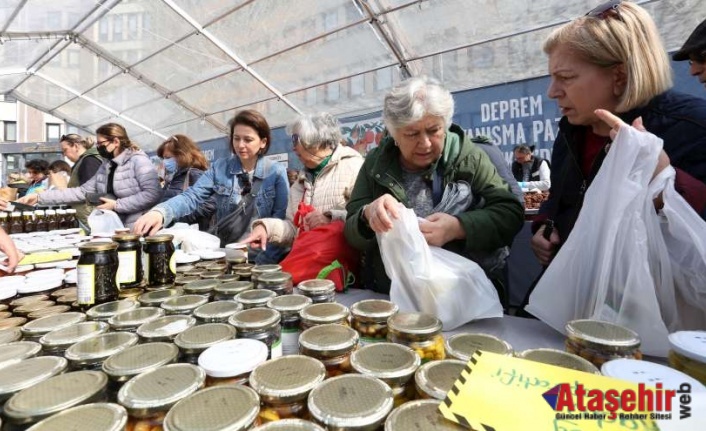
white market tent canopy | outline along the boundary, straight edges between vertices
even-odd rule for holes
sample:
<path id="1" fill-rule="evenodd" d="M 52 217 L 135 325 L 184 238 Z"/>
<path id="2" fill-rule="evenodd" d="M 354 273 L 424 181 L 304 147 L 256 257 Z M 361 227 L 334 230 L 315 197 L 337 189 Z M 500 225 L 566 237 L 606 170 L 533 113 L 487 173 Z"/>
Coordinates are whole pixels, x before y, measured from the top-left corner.
<path id="1" fill-rule="evenodd" d="M 380 110 L 383 93 L 406 76 L 429 75 L 438 78 L 452 91 L 478 88 L 546 75 L 546 59 L 541 50 L 542 41 L 553 28 L 587 12 L 600 1 L 590 0 L 134 0 L 0 0 L 0 91 L 78 127 L 91 135 L 99 125 L 113 120 L 126 126 L 131 137 L 149 151 L 171 134 L 184 133 L 199 141 L 227 136 L 227 123 L 237 109 L 254 108 L 264 113 L 273 127 L 284 125 L 299 113 L 326 111 L 342 117 Z M 706 17 L 706 3 L 702 0 L 650 0 L 638 2 L 651 12 L 670 51 L 678 48 L 697 24 Z"/>

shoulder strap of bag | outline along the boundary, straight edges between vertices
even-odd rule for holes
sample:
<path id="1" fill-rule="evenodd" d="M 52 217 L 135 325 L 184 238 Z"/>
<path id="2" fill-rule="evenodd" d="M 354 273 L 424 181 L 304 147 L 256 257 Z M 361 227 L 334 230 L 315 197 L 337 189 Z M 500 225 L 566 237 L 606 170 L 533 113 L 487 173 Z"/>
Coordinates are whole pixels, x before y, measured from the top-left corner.
<path id="1" fill-rule="evenodd" d="M 441 173 L 441 163 L 439 162 L 436 169 L 434 170 L 432 180 L 432 197 L 434 208 L 438 205 L 442 198 L 444 189 L 443 182 L 443 177 Z"/>
<path id="2" fill-rule="evenodd" d="M 185 179 L 182 191 L 186 191 L 188 189 L 189 185 L 189 180 L 191 168 L 188 168 Z"/>

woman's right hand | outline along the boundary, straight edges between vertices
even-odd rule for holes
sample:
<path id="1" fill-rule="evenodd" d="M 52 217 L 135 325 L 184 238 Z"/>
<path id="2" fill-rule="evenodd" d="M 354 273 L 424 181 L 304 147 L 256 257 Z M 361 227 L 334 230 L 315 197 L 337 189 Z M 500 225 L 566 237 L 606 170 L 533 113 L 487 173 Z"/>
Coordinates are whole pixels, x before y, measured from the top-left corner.
<path id="1" fill-rule="evenodd" d="M 531 247 L 537 258 L 542 266 L 548 266 L 553 259 L 556 253 L 557 247 L 560 243 L 560 238 L 558 232 L 555 227 L 552 232 L 548 242 L 543 236 L 546 226 L 543 225 L 533 236 L 531 242 Z"/>
<path id="2" fill-rule="evenodd" d="M 240 242 L 248 244 L 254 248 L 259 248 L 265 252 L 268 238 L 267 231 L 264 225 L 260 223 L 255 226 L 252 230 L 249 236 Z"/>
<path id="3" fill-rule="evenodd" d="M 133 233 L 140 235 L 153 235 L 157 233 L 163 226 L 163 217 L 161 213 L 157 211 L 149 211 L 141 216 L 135 223 L 133 226 Z"/>
<path id="4" fill-rule="evenodd" d="M 28 205 L 36 205 L 38 202 L 38 198 L 39 194 L 33 193 L 25 196 L 19 199 L 17 199 L 17 202 Z"/>
<path id="5" fill-rule="evenodd" d="M 364 207 L 363 211 L 365 219 L 372 230 L 377 233 L 387 232 L 392 229 L 393 226 L 392 219 L 399 219 L 398 207 L 399 203 L 391 194 L 384 194 L 369 204 Z"/>

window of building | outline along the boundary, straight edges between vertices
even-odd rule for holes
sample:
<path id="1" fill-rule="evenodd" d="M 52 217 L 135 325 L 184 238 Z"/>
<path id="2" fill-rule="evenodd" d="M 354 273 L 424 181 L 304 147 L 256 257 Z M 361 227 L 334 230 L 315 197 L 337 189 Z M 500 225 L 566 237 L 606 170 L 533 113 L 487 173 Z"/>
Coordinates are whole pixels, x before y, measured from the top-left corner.
<path id="1" fill-rule="evenodd" d="M 350 96 L 357 96 L 361 95 L 365 93 L 365 75 L 358 75 L 350 78 Z"/>
<path id="2" fill-rule="evenodd" d="M 109 25 L 107 17 L 103 17 L 99 22 L 99 41 L 108 41 L 109 37 L 108 38 L 109 32 Z"/>
<path id="3" fill-rule="evenodd" d="M 122 41 L 123 39 L 123 16 L 121 15 L 114 15 L 113 18 L 113 41 Z"/>
<path id="4" fill-rule="evenodd" d="M 334 30 L 338 27 L 338 12 L 339 11 L 335 10 L 330 12 L 326 12 L 324 16 L 324 31 L 326 32 Z"/>
<path id="5" fill-rule="evenodd" d="M 144 13 L 142 19 L 142 27 L 143 31 L 147 31 L 151 30 L 151 15 L 148 13 Z"/>
<path id="6" fill-rule="evenodd" d="M 334 83 L 327 84 L 326 87 L 326 100 L 329 101 L 335 101 L 339 100 L 340 96 L 340 83 L 338 82 L 332 82 Z"/>
<path id="7" fill-rule="evenodd" d="M 17 122 L 4 121 L 4 141 L 9 142 L 17 142 Z"/>
<path id="8" fill-rule="evenodd" d="M 46 142 L 58 142 L 60 138 L 61 134 L 61 124 L 46 123 Z"/>
<path id="9" fill-rule="evenodd" d="M 311 88 L 306 90 L 306 105 L 308 106 L 312 106 L 316 104 L 317 100 L 317 88 Z"/>
<path id="10" fill-rule="evenodd" d="M 387 89 L 392 87 L 392 68 L 388 67 L 383 69 L 377 70 L 375 73 L 375 86 L 376 90 L 382 90 Z"/>
<path id="11" fill-rule="evenodd" d="M 134 13 L 128 15 L 128 31 L 130 36 L 133 37 L 137 37 L 138 27 L 138 15 Z"/>

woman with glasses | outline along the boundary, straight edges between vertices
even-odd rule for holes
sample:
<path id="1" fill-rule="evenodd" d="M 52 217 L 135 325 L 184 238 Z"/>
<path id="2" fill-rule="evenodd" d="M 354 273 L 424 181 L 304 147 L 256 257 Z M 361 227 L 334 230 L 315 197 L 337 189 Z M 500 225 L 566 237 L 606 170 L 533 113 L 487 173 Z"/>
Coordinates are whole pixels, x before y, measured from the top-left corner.
<path id="1" fill-rule="evenodd" d="M 139 234 L 154 234 L 160 229 L 187 215 L 193 214 L 214 195 L 216 203 L 215 226 L 211 231 L 221 238 L 222 245 L 248 236 L 251 221 L 261 218 L 285 218 L 288 196 L 288 182 L 285 168 L 280 164 L 264 158 L 269 148 L 271 141 L 270 127 L 262 114 L 253 110 L 245 110 L 236 114 L 230 124 L 230 146 L 233 154 L 230 158 L 216 160 L 198 180 L 184 192 L 155 207 L 136 222 L 133 230 Z M 253 259 L 258 264 L 277 262 L 282 258 L 282 251 L 273 246 Z M 225 224 L 231 220 L 238 225 Z"/>

